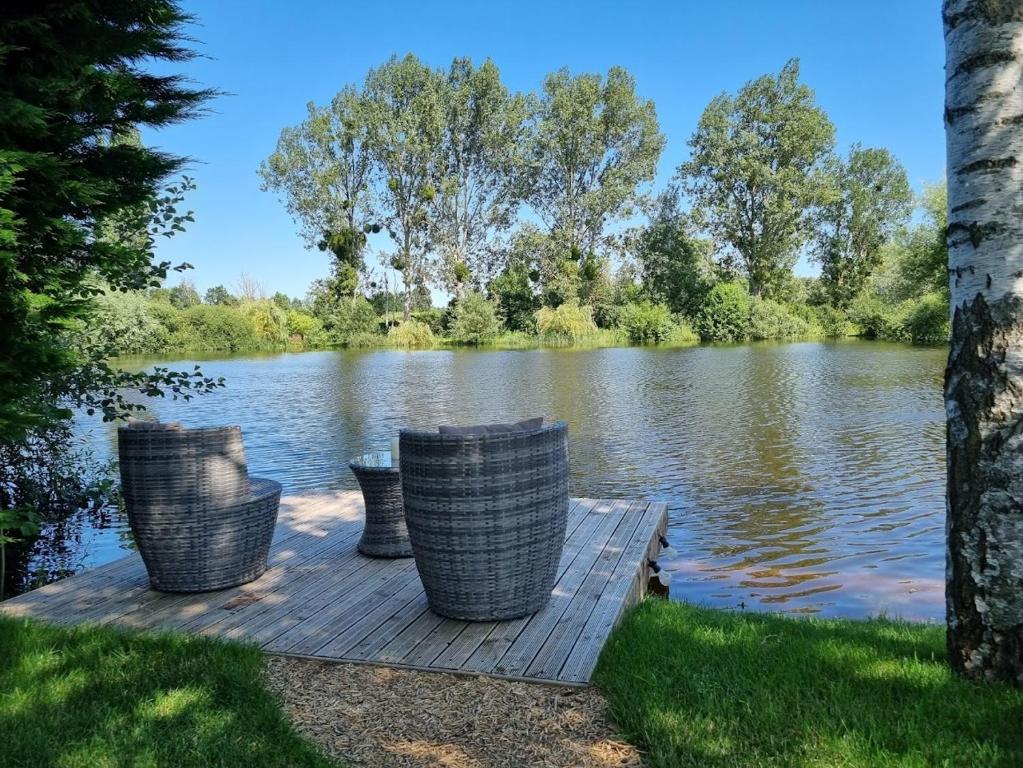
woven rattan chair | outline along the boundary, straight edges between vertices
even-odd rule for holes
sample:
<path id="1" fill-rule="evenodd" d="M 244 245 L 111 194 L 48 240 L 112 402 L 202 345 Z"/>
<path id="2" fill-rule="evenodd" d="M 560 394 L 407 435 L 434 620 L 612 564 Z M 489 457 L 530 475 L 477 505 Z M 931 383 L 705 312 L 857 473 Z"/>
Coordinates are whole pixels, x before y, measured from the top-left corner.
<path id="1" fill-rule="evenodd" d="M 174 424 L 137 423 L 118 429 L 119 457 L 122 491 L 132 532 L 154 588 L 161 591 L 196 592 L 221 589 L 251 581 L 266 571 L 269 548 L 277 517 L 281 491 L 280 484 L 268 479 L 249 478 L 240 428 L 236 426 L 185 430 Z"/>
<path id="2" fill-rule="evenodd" d="M 504 620 L 528 615 L 542 608 L 549 601 L 564 543 L 568 506 L 568 451 L 567 424 L 560 422 L 546 427 L 499 434 L 456 435 L 404 430 L 400 433 L 400 470 L 407 527 L 415 559 L 432 611 L 448 618 L 479 621 Z"/>

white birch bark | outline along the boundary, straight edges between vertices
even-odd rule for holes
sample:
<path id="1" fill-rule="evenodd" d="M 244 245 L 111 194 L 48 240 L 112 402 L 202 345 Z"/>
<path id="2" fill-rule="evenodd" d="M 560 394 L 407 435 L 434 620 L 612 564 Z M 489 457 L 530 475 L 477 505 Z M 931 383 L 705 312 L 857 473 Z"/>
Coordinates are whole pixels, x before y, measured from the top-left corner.
<path id="1" fill-rule="evenodd" d="M 1023 0 L 945 0 L 943 11 L 946 45 L 946 122 L 949 214 L 949 271 L 953 328 L 945 387 L 948 456 L 947 565 L 948 650 L 952 667 L 970 676 L 1023 683 Z"/>

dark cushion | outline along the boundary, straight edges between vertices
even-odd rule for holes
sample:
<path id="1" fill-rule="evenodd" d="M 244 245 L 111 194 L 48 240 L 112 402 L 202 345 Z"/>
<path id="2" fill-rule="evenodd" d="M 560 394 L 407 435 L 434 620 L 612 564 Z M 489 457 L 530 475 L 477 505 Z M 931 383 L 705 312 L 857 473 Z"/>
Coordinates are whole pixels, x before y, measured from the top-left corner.
<path id="1" fill-rule="evenodd" d="M 543 416 L 521 420 L 514 423 L 494 424 L 470 426 L 439 426 L 438 430 L 440 434 L 457 435 L 479 435 L 502 434 L 516 432 L 533 431 L 541 428 L 543 424 Z"/>
<path id="2" fill-rule="evenodd" d="M 128 429 L 153 431 L 158 430 L 162 430 L 181 431 L 181 426 L 180 422 L 161 422 L 157 420 L 146 420 L 130 418 L 126 426 Z"/>

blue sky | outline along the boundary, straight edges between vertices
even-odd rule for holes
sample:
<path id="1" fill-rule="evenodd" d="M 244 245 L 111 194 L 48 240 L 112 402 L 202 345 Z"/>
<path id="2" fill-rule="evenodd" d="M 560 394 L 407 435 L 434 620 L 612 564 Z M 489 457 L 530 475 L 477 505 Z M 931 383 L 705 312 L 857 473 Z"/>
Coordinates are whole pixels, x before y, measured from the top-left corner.
<path id="1" fill-rule="evenodd" d="M 803 77 L 835 124 L 840 149 L 854 142 L 887 147 L 903 162 L 915 189 L 944 175 L 943 92 L 943 43 L 938 0 L 901 0 L 841 2 L 826 0 L 747 0 L 652 2 L 384 2 L 208 0 L 184 3 L 200 22 L 191 31 L 205 57 L 180 69 L 199 83 L 226 91 L 205 118 L 145 135 L 146 142 L 196 159 L 190 170 L 200 188 L 187 200 L 197 219 L 188 232 L 160 246 L 160 258 L 193 263 L 196 269 L 186 274 L 201 291 L 216 283 L 233 287 L 243 271 L 273 290 L 303 297 L 311 281 L 329 270 L 325 255 L 305 249 L 292 221 L 274 194 L 260 191 L 256 168 L 274 147 L 281 128 L 302 121 L 308 100 L 323 104 L 347 82 L 361 82 L 368 70 L 395 54 L 414 53 L 432 66 L 446 66 L 455 55 L 494 60 L 512 90 L 538 90 L 545 73 L 567 66 L 573 72 L 603 72 L 618 64 L 636 76 L 638 94 L 654 100 L 667 142 L 654 188 L 661 188 L 687 154 L 686 142 L 709 99 L 765 72 L 777 72 L 789 57 L 800 57 Z M 798 272 L 813 271 L 802 262 Z"/>

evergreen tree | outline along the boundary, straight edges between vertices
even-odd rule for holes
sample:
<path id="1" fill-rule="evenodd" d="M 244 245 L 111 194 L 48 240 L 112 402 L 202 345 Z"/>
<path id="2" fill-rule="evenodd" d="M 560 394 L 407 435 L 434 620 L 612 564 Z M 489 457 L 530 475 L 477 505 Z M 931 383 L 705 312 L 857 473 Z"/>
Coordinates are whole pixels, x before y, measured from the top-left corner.
<path id="1" fill-rule="evenodd" d="M 159 128 L 196 116 L 213 91 L 191 87 L 184 78 L 171 74 L 156 74 L 144 68 L 147 63 L 176 64 L 193 58 L 183 27 L 192 19 L 172 0 L 37 0 L 5 3 L 0 18 L 0 507 L 11 508 L 25 502 L 20 481 L 37 470 L 65 441 L 72 406 L 80 406 L 114 419 L 132 407 L 121 395 L 127 386 L 152 395 L 165 387 L 175 394 L 208 389 L 216 384 L 197 373 L 130 374 L 111 369 L 105 361 L 109 351 L 92 347 L 76 334 L 95 307 L 93 297 L 107 286 L 117 291 L 160 285 L 172 265 L 153 262 L 154 238 L 182 231 L 192 216 L 176 209 L 191 182 L 165 187 L 166 181 L 186 160 L 121 139 L 134 135 L 139 127 Z M 117 224 L 143 235 L 121 238 L 107 236 Z"/>

